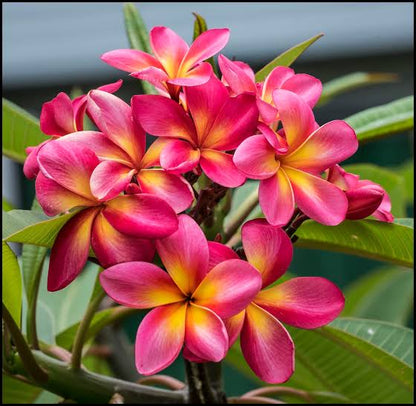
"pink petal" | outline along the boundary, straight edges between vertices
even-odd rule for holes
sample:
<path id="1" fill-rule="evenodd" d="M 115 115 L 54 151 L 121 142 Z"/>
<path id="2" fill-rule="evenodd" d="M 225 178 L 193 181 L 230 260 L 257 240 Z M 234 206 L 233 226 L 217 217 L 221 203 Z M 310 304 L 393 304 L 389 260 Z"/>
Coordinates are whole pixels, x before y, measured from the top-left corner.
<path id="1" fill-rule="evenodd" d="M 333 321 L 340 313 L 344 307 L 345 300 L 342 293 L 337 286 L 325 278 L 317 277 L 297 277 L 284 282 L 269 289 L 262 290 L 257 296 L 255 300 L 256 304 L 269 312 L 275 317 L 283 322 L 296 327 L 310 329 L 321 327 Z"/>
<path id="2" fill-rule="evenodd" d="M 260 181 L 259 190 L 259 204 L 268 222 L 273 225 L 278 226 L 286 225 L 292 216 L 294 211 L 295 203 L 292 187 L 285 170 L 280 167 L 275 175 L 269 178 Z"/>
<path id="3" fill-rule="evenodd" d="M 209 308 L 222 318 L 227 318 L 233 316 L 246 308 L 248 304 L 252 301 L 261 288 L 261 277 L 259 272 L 248 263 L 240 259 L 231 259 L 220 263 L 210 270 L 193 294 L 195 304 Z"/>
<path id="4" fill-rule="evenodd" d="M 76 132 L 77 131 L 82 131 L 84 126 L 84 121 L 87 105 L 88 96 L 84 94 L 72 100 L 72 105 L 74 113 L 75 125 Z"/>
<path id="5" fill-rule="evenodd" d="M 96 206 L 98 202 L 86 198 L 78 194 L 74 193 L 63 187 L 53 180 L 45 177 L 40 171 L 36 179 L 36 196 L 39 203 L 45 213 L 49 216 L 54 216 L 67 211 L 73 208 L 81 206 Z"/>
<path id="6" fill-rule="evenodd" d="M 153 28 L 150 32 L 150 43 L 154 54 L 163 66 L 169 77 L 174 78 L 177 74 L 181 63 L 189 48 L 185 41 L 171 29 L 167 27 L 158 26 Z"/>
<path id="7" fill-rule="evenodd" d="M 192 146 L 189 142 L 177 139 L 175 140 L 171 140 L 165 145 L 160 154 L 160 165 L 166 170 L 173 174 L 181 174 L 189 171 L 195 168 L 198 164 L 200 160 L 200 151 Z"/>
<path id="8" fill-rule="evenodd" d="M 155 136 L 185 139 L 194 145 L 196 139 L 195 128 L 192 121 L 181 106 L 174 101 L 163 96 L 155 95 L 138 95 L 132 97 L 132 106 L 133 114 L 138 120 L 146 132 Z"/>
<path id="9" fill-rule="evenodd" d="M 203 62 L 191 70 L 187 72 L 185 76 L 169 80 L 168 83 L 181 86 L 197 86 L 205 83 L 209 80 L 213 73 L 212 67 L 208 62 Z"/>
<path id="10" fill-rule="evenodd" d="M 104 53 L 101 58 L 104 62 L 118 69 L 128 72 L 136 72 L 151 66 L 162 68 L 162 66 L 158 60 L 152 56 L 144 52 L 139 50 L 127 49 L 119 49 Z"/>
<path id="11" fill-rule="evenodd" d="M 267 312 L 256 305 L 252 304 L 247 308 L 245 322 L 241 334 L 241 348 L 244 356 L 250 367 L 260 379 L 268 383 L 273 384 L 283 383 L 288 380 L 294 371 L 294 344 L 289 334 L 282 324 L 277 319 Z"/>
<path id="12" fill-rule="evenodd" d="M 388 194 L 386 193 L 385 192 L 382 202 L 378 208 L 372 215 L 378 220 L 390 223 L 394 221 L 394 217 L 391 213 L 391 201 Z"/>
<path id="13" fill-rule="evenodd" d="M 55 181 L 63 187 L 74 193 L 91 200 L 96 200 L 91 192 L 89 182 L 91 174 L 99 162 L 97 157 L 92 150 L 74 142 L 71 143 L 67 142 L 54 141 L 44 144 L 38 153 L 38 162 L 41 170 L 45 176 Z"/>
<path id="14" fill-rule="evenodd" d="M 294 151 L 298 148 L 315 129 L 315 120 L 311 109 L 308 104 L 297 95 L 287 90 L 275 90 L 273 93 L 273 100 L 278 110 L 279 117 L 282 122 L 289 148 L 289 152 Z"/>
<path id="15" fill-rule="evenodd" d="M 129 236 L 118 231 L 105 219 L 104 215 L 100 212 L 95 219 L 92 230 L 91 245 L 93 250 L 96 255 L 99 262 L 105 268 L 124 262 L 139 261 L 152 262 L 155 251 L 155 245 L 153 241 Z"/>
<path id="16" fill-rule="evenodd" d="M 269 143 L 274 149 L 277 154 L 286 154 L 288 150 L 288 144 L 285 137 L 281 135 L 280 131 L 274 131 L 268 126 L 263 123 L 259 123 L 257 128 L 264 136 Z"/>
<path id="17" fill-rule="evenodd" d="M 160 169 L 143 169 L 138 173 L 137 178 L 141 188 L 142 192 L 152 194 L 154 194 L 163 199 L 178 213 L 183 211 L 190 207 L 194 199 L 192 188 L 182 177 L 172 174 Z"/>
<path id="18" fill-rule="evenodd" d="M 238 337 L 239 336 L 244 324 L 245 318 L 245 310 L 244 310 L 232 317 L 224 320 L 224 324 L 226 328 L 229 338 L 229 347 L 230 347 L 234 344 Z"/>
<path id="19" fill-rule="evenodd" d="M 136 170 L 123 164 L 113 161 L 103 161 L 95 168 L 91 176 L 90 183 L 92 193 L 98 200 L 108 200 L 113 198 L 120 194 L 130 182 Z"/>
<path id="20" fill-rule="evenodd" d="M 252 179 L 267 179 L 274 175 L 279 170 L 280 163 L 276 158 L 276 151 L 261 133 L 250 137 L 243 141 L 234 153 L 233 160 L 237 168 L 243 172 L 248 177 Z"/>
<path id="21" fill-rule="evenodd" d="M 231 259 L 240 259 L 236 252 L 227 246 L 218 242 L 208 241 L 209 255 L 209 263 L 208 268 L 210 271 L 213 267 L 222 262 Z"/>
<path id="22" fill-rule="evenodd" d="M 51 250 L 48 275 L 47 287 L 48 291 L 56 291 L 64 288 L 68 285 L 79 275 L 87 261 L 89 251 L 92 225 L 98 210 L 97 207 L 83 210 L 68 221 L 60 231 Z"/>
<path id="23" fill-rule="evenodd" d="M 206 360 L 201 358 L 192 353 L 186 345 L 185 345 L 182 353 L 183 357 L 189 361 L 199 363 L 203 363 L 208 361 Z"/>
<path id="24" fill-rule="evenodd" d="M 348 190 L 348 189 L 357 187 L 359 180 L 359 175 L 348 173 L 338 164 L 328 169 L 328 173 L 327 180 L 337 186 L 343 190 Z"/>
<path id="25" fill-rule="evenodd" d="M 100 283 L 107 294 L 116 302 L 125 306 L 140 309 L 145 309 L 178 302 L 184 303 L 185 298 L 167 273 L 155 265 L 147 262 L 127 262 L 115 265 L 101 272 L 100 276 Z"/>
<path id="26" fill-rule="evenodd" d="M 205 236 L 198 224 L 189 216 L 183 214 L 178 217 L 179 225 L 177 231 L 165 238 L 156 241 L 156 247 L 159 255 L 168 272 L 179 288 L 187 295 L 192 294 L 206 274 L 208 270 L 208 266 L 209 254 L 207 241 Z"/>
<path id="27" fill-rule="evenodd" d="M 246 179 L 245 175 L 236 167 L 233 161 L 233 155 L 211 149 L 203 149 L 201 155 L 200 164 L 202 169 L 209 179 L 225 187 L 237 187 L 242 185 Z"/>
<path id="28" fill-rule="evenodd" d="M 37 146 L 33 147 L 30 147 L 26 148 L 26 153 L 28 154 L 25 160 L 23 167 L 23 171 L 25 175 L 28 179 L 35 179 L 39 171 L 39 165 L 37 159 L 38 152 L 41 147 L 46 143 L 50 141 L 51 140 L 46 140 Z"/>
<path id="29" fill-rule="evenodd" d="M 283 84 L 290 78 L 294 76 L 295 74 L 294 70 L 288 67 L 281 66 L 277 66 L 277 67 L 273 69 L 267 77 L 264 83 L 262 91 L 262 100 L 268 103 L 273 103 L 272 94 L 274 90 L 282 88 Z"/>
<path id="30" fill-rule="evenodd" d="M 186 324 L 185 343 L 188 349 L 199 358 L 209 361 L 218 362 L 224 358 L 228 349 L 228 336 L 223 322 L 214 312 L 204 307 L 191 303 L 189 304 L 186 314 Z"/>
<path id="31" fill-rule="evenodd" d="M 230 33 L 228 29 L 224 28 L 225 29 L 211 29 L 204 32 L 199 35 L 192 44 L 184 58 L 180 69 L 182 73 L 187 71 L 197 64 L 209 58 L 217 53 L 224 48 L 228 41 Z"/>
<path id="32" fill-rule="evenodd" d="M 310 75 L 306 74 L 296 74 L 288 79 L 282 84 L 281 88 L 287 90 L 294 92 L 298 95 L 312 108 L 316 105 L 321 95 L 322 91 L 322 85 L 321 81 L 314 77 Z"/>
<path id="33" fill-rule="evenodd" d="M 156 196 L 148 194 L 135 194 L 133 195 L 126 195 L 117 197 L 106 203 L 103 213 L 105 217 L 115 229 L 121 232 L 134 237 L 152 239 L 165 237 L 173 233 L 177 228 L 178 222 L 176 214 L 170 206 L 162 199 Z"/>
<path id="34" fill-rule="evenodd" d="M 275 107 L 268 103 L 258 98 L 256 102 L 259 110 L 261 120 L 266 124 L 269 125 L 276 121 L 277 117 L 278 111 Z"/>
<path id="35" fill-rule="evenodd" d="M 103 85 L 97 88 L 97 90 L 105 91 L 106 92 L 110 93 L 114 93 L 118 90 L 119 90 L 122 85 L 123 81 L 124 80 L 120 79 L 115 82 L 109 84 Z"/>
<path id="36" fill-rule="evenodd" d="M 293 248 L 290 239 L 284 231 L 279 227 L 273 226 L 269 224 L 263 218 L 246 222 L 242 228 L 242 238 L 243 246 L 248 262 L 253 266 L 261 273 L 263 282 L 262 287 L 268 286 L 284 274 L 289 266 L 293 256 Z"/>
<path id="37" fill-rule="evenodd" d="M 381 204 L 385 194 L 385 192 L 380 186 L 376 184 L 370 185 L 365 185 L 346 191 L 346 196 L 348 200 L 348 210 L 346 218 L 355 220 L 358 219 L 362 219 L 367 217 L 374 213 Z"/>
<path id="38" fill-rule="evenodd" d="M 325 124 L 312 133 L 304 142 L 304 143 L 291 153 L 282 159 L 285 165 L 297 168 L 303 170 L 318 173 L 348 158 L 355 153 L 358 148 L 358 141 L 354 131 L 346 122 L 340 120 L 336 120 Z"/>
<path id="39" fill-rule="evenodd" d="M 61 92 L 52 100 L 43 104 L 40 119 L 40 127 L 41 131 L 48 135 L 57 136 L 62 136 L 76 131 L 74 117 L 74 113 L 71 100 L 67 94 Z"/>
<path id="40" fill-rule="evenodd" d="M 152 375 L 162 370 L 171 364 L 178 356 L 183 345 L 185 336 L 186 305 L 182 303 L 174 303 L 154 309 L 147 314 L 139 326 L 136 337 L 135 350 L 135 358 L 137 371 L 144 375 Z"/>
<path id="41" fill-rule="evenodd" d="M 336 225 L 342 222 L 345 218 L 348 206 L 348 202 L 343 191 L 331 183 L 321 178 L 293 168 L 284 166 L 284 169 L 291 183 L 293 190 L 296 202 L 300 209 L 309 217 L 316 221 L 326 225 Z"/>
<path id="42" fill-rule="evenodd" d="M 166 83 L 169 78 L 165 71 L 162 69 L 151 66 L 147 68 L 140 71 L 131 73 L 130 76 L 143 80 L 147 81 L 157 88 L 161 90 L 166 91 Z"/>
<path id="43" fill-rule="evenodd" d="M 132 110 L 129 105 L 117 97 L 109 93 L 98 90 L 94 90 L 90 92 L 88 102 L 88 109 L 89 113 L 99 129 L 113 142 L 127 153 L 135 163 L 139 163 L 144 154 L 145 146 L 145 133 L 141 127 L 132 119 Z"/>

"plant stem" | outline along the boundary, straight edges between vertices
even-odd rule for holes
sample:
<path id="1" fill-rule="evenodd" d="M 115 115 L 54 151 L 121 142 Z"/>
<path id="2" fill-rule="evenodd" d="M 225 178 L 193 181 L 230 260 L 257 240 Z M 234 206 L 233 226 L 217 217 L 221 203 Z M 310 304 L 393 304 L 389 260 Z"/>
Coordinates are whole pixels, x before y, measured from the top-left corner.
<path id="1" fill-rule="evenodd" d="M 223 386 L 222 370 L 222 366 L 221 362 L 213 363 L 215 362 L 207 362 L 206 365 L 206 369 L 209 381 L 214 392 L 216 396 L 220 403 L 227 403 L 227 398 Z"/>
<path id="2" fill-rule="evenodd" d="M 101 291 L 90 303 L 78 328 L 74 341 L 73 349 L 72 354 L 71 367 L 74 371 L 80 369 L 81 364 L 82 352 L 83 347 L 87 333 L 89 327 L 94 315 L 98 308 L 101 302 L 106 295 L 105 291 Z"/>

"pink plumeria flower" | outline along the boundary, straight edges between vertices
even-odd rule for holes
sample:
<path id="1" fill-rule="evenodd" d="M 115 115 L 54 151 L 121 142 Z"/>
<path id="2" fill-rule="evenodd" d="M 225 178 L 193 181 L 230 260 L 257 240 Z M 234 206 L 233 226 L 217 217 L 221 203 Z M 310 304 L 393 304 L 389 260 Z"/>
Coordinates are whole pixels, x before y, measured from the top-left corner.
<path id="1" fill-rule="evenodd" d="M 91 192 L 90 177 L 99 163 L 98 158 L 93 151 L 79 144 L 62 139 L 48 143 L 39 149 L 38 158 L 40 171 L 36 179 L 36 196 L 46 215 L 53 216 L 77 208 L 82 209 L 67 222 L 59 232 L 51 250 L 48 278 L 48 291 L 61 290 L 74 280 L 82 270 L 87 260 L 91 246 L 99 262 L 104 266 L 109 266 L 120 262 L 137 260 L 144 261 L 151 261 L 155 251 L 154 242 L 148 240 L 164 237 L 177 230 L 178 223 L 177 216 L 173 209 L 162 198 L 148 194 L 124 195 L 108 200 L 99 200 Z"/>
<path id="2" fill-rule="evenodd" d="M 262 134 L 255 135 L 244 140 L 234 153 L 234 164 L 251 179 L 260 179 L 259 194 L 259 202 L 265 216 L 269 223 L 279 226 L 287 224 L 294 212 L 295 204 L 309 217 L 325 225 L 336 225 L 344 220 L 348 206 L 348 202 L 343 191 L 335 185 L 320 177 L 320 173 L 332 166 L 350 157 L 358 149 L 358 142 L 354 131 L 346 122 L 339 120 L 329 122 L 320 127 L 316 123 L 311 108 L 298 96 L 292 92 L 280 89 L 273 92 L 274 102 L 278 109 L 284 132 L 283 136 L 289 148 L 283 153 L 271 145 Z"/>
<path id="3" fill-rule="evenodd" d="M 156 142 L 146 151 L 146 135 L 143 129 L 133 116 L 131 107 L 126 103 L 114 95 L 98 90 L 93 90 L 88 97 L 88 113 L 102 132 L 81 132 L 68 135 L 65 139 L 74 142 L 81 143 L 94 151 L 101 161 L 93 171 L 90 182 L 92 194 L 99 200 L 108 200 L 118 195 L 129 186 L 128 191 L 148 193 L 156 195 L 167 201 L 177 213 L 185 210 L 191 205 L 194 198 L 192 188 L 181 176 L 169 173 L 162 169 L 153 167 L 158 164 L 160 151 L 164 144 L 163 140 Z M 138 184 L 131 183 L 133 178 Z"/>
<path id="4" fill-rule="evenodd" d="M 229 348 L 228 334 L 221 318 L 226 318 L 241 312 L 254 297 L 261 287 L 261 279 L 259 273 L 245 261 L 235 258 L 218 263 L 212 268 L 209 263 L 209 252 L 208 243 L 202 231 L 194 220 L 186 215 L 180 215 L 178 231 L 156 242 L 158 252 L 167 272 L 152 264 L 141 262 L 133 262 L 116 265 L 100 273 L 100 281 L 104 289 L 113 300 L 125 306 L 142 309 L 156 307 L 148 313 L 138 328 L 135 348 L 136 366 L 140 374 L 150 375 L 158 372 L 170 365 L 177 357 L 184 344 L 196 355 L 209 361 L 218 362 L 224 358 Z"/>
<path id="5" fill-rule="evenodd" d="M 198 36 L 190 47 L 182 38 L 169 28 L 160 26 L 152 28 L 150 32 L 150 43 L 154 56 L 139 50 L 125 49 L 120 49 L 108 52 L 102 55 L 101 60 L 114 67 L 131 73 L 134 77 L 148 81 L 163 92 L 167 92 L 176 98 L 181 86 L 193 86 L 202 84 L 207 82 L 212 74 L 212 68 L 210 64 L 204 61 L 218 52 L 227 44 L 229 37 L 229 29 L 210 29 Z"/>
<path id="6" fill-rule="evenodd" d="M 40 147 L 46 143 L 70 133 L 83 130 L 83 122 L 86 109 L 87 99 L 87 95 L 81 95 L 71 101 L 70 97 L 66 93 L 61 92 L 52 100 L 43 104 L 40 117 L 40 128 L 43 133 L 52 137 L 50 140 L 47 140 L 37 146 L 26 148 L 27 157 L 24 164 L 23 169 L 25 176 L 29 179 L 35 179 L 39 171 L 39 167 L 37 161 L 37 154 Z M 118 80 L 117 82 L 102 86 L 97 89 L 114 94 L 122 85 L 122 80 Z"/>
<path id="7" fill-rule="evenodd" d="M 268 125 L 274 123 L 277 119 L 278 112 L 272 97 L 273 91 L 277 89 L 282 89 L 290 91 L 298 95 L 312 108 L 313 108 L 319 99 L 322 92 L 322 83 L 316 78 L 307 74 L 295 74 L 294 70 L 288 67 L 278 66 L 272 70 L 263 82 L 255 83 L 255 75 L 251 68 L 245 63 L 238 61 L 231 61 L 223 55 L 219 55 L 218 60 L 219 66 L 223 75 L 223 79 L 229 87 L 232 93 L 236 95 L 247 92 L 257 95 L 257 102 L 260 113 L 260 117 L 261 121 Z"/>
<path id="8" fill-rule="evenodd" d="M 360 180 L 358 175 L 347 172 L 337 164 L 328 170 L 328 181 L 343 189 L 348 200 L 348 210 L 345 218 L 355 220 L 365 218 L 372 215 L 380 221 L 389 222 L 393 222 L 394 218 L 391 212 L 391 202 L 388 194 L 380 185 L 368 180 Z"/>
<path id="9" fill-rule="evenodd" d="M 184 110 L 177 102 L 162 96 L 152 95 L 145 95 L 133 96 L 132 101 L 133 115 L 137 117 L 145 131 L 155 136 L 164 138 L 166 143 L 160 154 L 160 163 L 163 168 L 172 173 L 181 174 L 192 170 L 199 165 L 208 177 L 213 181 L 225 187 L 237 187 L 244 183 L 246 178 L 234 165 L 231 154 L 224 151 L 232 151 L 246 138 L 255 133 L 258 116 L 258 111 L 255 100 L 255 95 L 243 94 L 236 97 L 230 97 L 226 88 L 216 77 L 212 76 L 208 82 L 203 85 L 183 88 L 189 113 Z"/>
<path id="10" fill-rule="evenodd" d="M 294 343 L 282 323 L 300 328 L 311 329 L 323 326 L 335 319 L 343 309 L 345 301 L 341 291 L 329 280 L 319 277 L 297 277 L 276 285 L 269 286 L 284 274 L 292 260 L 293 250 L 290 239 L 281 228 L 269 225 L 264 219 L 246 222 L 242 229 L 242 243 L 248 262 L 258 270 L 262 278 L 262 289 L 245 310 L 225 321 L 230 340 L 230 346 L 235 342 L 239 335 L 242 352 L 251 369 L 265 382 L 277 384 L 287 381 L 294 372 Z M 238 257 L 233 250 L 219 243 L 209 242 L 211 265 Z M 197 362 L 204 361 L 192 355 L 187 348 L 188 357 Z"/>

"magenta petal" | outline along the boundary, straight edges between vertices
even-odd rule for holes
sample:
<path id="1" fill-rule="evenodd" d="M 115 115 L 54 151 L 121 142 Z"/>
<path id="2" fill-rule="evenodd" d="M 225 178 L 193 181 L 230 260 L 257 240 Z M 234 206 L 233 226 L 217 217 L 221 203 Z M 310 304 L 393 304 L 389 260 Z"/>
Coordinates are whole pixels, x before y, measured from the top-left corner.
<path id="1" fill-rule="evenodd" d="M 298 94 L 312 109 L 318 101 L 321 95 L 322 91 L 322 85 L 321 81 L 314 77 L 310 75 L 306 74 L 296 74 L 285 81 L 281 87 L 283 89 L 291 91 Z"/>
<path id="2" fill-rule="evenodd" d="M 388 222 L 390 223 L 394 221 L 394 217 L 391 213 L 391 201 L 388 194 L 386 192 L 380 205 L 377 210 L 373 213 L 372 214 L 374 217 L 380 221 Z"/>
<path id="3" fill-rule="evenodd" d="M 208 268 L 210 271 L 213 267 L 222 262 L 231 259 L 240 259 L 236 252 L 229 247 L 223 244 L 216 242 L 208 241 L 209 253 L 209 264 Z"/>
<path id="4" fill-rule="evenodd" d="M 177 229 L 178 225 L 177 217 L 173 209 L 162 199 L 156 196 L 148 194 L 135 194 L 133 195 L 125 195 L 117 197 L 106 203 L 103 213 L 105 217 L 115 229 L 121 232 L 134 237 L 152 239 L 165 237 L 173 233 Z"/>
<path id="5" fill-rule="evenodd" d="M 227 58 L 223 55 L 218 55 L 218 63 L 222 73 L 223 77 L 232 90 L 236 95 L 240 94 L 244 92 L 251 92 L 256 94 L 256 88 L 255 83 L 250 76 L 246 74 L 245 70 L 238 65 Z"/>
<path id="6" fill-rule="evenodd" d="M 186 345 L 185 345 L 182 353 L 183 357 L 189 361 L 199 363 L 203 363 L 208 361 L 199 357 L 192 353 Z"/>
<path id="7" fill-rule="evenodd" d="M 41 131 L 48 135 L 55 136 L 62 136 L 76 131 L 74 117 L 74 113 L 71 100 L 67 94 L 61 92 L 52 100 L 43 104 L 40 119 L 40 127 Z"/>
<path id="8" fill-rule="evenodd" d="M 87 261 L 89 250 L 92 224 L 97 213 L 97 208 L 90 208 L 82 211 L 69 220 L 60 231 L 51 250 L 48 275 L 47 287 L 48 291 L 56 291 L 64 288 L 68 285 L 79 275 Z"/>
<path id="9" fill-rule="evenodd" d="M 275 152 L 282 155 L 288 153 L 288 144 L 285 137 L 281 135 L 280 131 L 274 131 L 268 126 L 262 123 L 258 123 L 258 129 L 264 136 L 272 147 L 274 148 Z"/>
<path id="10" fill-rule="evenodd" d="M 137 331 L 135 347 L 135 357 L 136 367 L 139 373 L 146 375 L 152 375 L 162 370 L 168 366 L 176 359 L 180 352 L 184 342 L 185 334 L 185 328 L 186 310 L 187 306 L 182 303 L 175 303 L 156 308 L 149 312 L 142 321 Z"/>
<path id="11" fill-rule="evenodd" d="M 198 164 L 200 160 L 200 151 L 192 146 L 189 142 L 177 139 L 175 140 L 170 140 L 163 148 L 160 154 L 160 165 L 166 170 L 173 174 L 181 174 L 189 171 L 195 168 Z"/>
<path id="12" fill-rule="evenodd" d="M 297 277 L 284 282 L 269 289 L 262 290 L 255 299 L 255 303 L 283 322 L 296 327 L 309 329 L 321 327 L 333 321 L 340 313 L 344 307 L 345 300 L 342 293 L 339 288 L 327 279 L 319 277 Z"/>
<path id="13" fill-rule="evenodd" d="M 139 50 L 127 49 L 119 49 L 104 53 L 101 58 L 104 62 L 118 69 L 128 72 L 135 72 L 146 68 L 150 66 L 154 66 L 158 68 L 162 67 L 158 60 L 152 56 L 144 52 Z"/>
<path id="14" fill-rule="evenodd" d="M 114 93 L 118 90 L 119 90 L 122 85 L 123 81 L 124 80 L 120 79 L 115 82 L 109 84 L 103 85 L 97 88 L 97 90 L 105 91 L 106 92 L 110 93 Z"/>
<path id="15" fill-rule="evenodd" d="M 269 125 L 276 121 L 278 112 L 276 108 L 270 104 L 258 98 L 256 102 L 259 110 L 261 120 L 266 124 Z"/>
<path id="16" fill-rule="evenodd" d="M 165 83 L 169 78 L 165 71 L 161 69 L 152 66 L 142 70 L 138 72 L 133 72 L 130 76 L 143 80 L 147 81 L 153 85 L 158 89 L 166 91 L 166 87 Z"/>
<path id="17" fill-rule="evenodd" d="M 129 236 L 118 231 L 107 221 L 101 211 L 96 217 L 93 226 L 91 240 L 91 245 L 93 250 L 96 255 L 99 262 L 105 268 L 124 262 L 139 261 L 152 262 L 155 252 L 155 243 L 151 240 L 138 238 Z"/>
<path id="18" fill-rule="evenodd" d="M 184 86 L 197 86 L 206 83 L 210 78 L 213 72 L 210 63 L 203 62 L 191 70 L 186 73 L 186 76 L 168 80 L 168 83 L 175 85 Z"/>
<path id="19" fill-rule="evenodd" d="M 262 91 L 262 98 L 265 102 L 272 103 L 272 94 L 274 90 L 282 88 L 283 84 L 289 79 L 294 76 L 295 76 L 295 72 L 291 68 L 282 66 L 278 66 L 273 69 L 267 77 L 264 83 Z"/>
<path id="20" fill-rule="evenodd" d="M 51 140 L 46 140 L 37 146 L 33 147 L 30 147 L 26 148 L 26 152 L 28 155 L 25 160 L 23 168 L 23 171 L 25 175 L 28 179 L 35 179 L 39 171 L 39 165 L 37 159 L 38 152 L 41 147 L 46 143 L 50 141 Z"/>
<path id="21" fill-rule="evenodd" d="M 348 200 L 348 210 L 346 218 L 355 220 L 365 218 L 375 212 L 382 202 L 385 192 L 379 185 L 373 184 L 359 187 L 346 191 L 346 196 Z"/>

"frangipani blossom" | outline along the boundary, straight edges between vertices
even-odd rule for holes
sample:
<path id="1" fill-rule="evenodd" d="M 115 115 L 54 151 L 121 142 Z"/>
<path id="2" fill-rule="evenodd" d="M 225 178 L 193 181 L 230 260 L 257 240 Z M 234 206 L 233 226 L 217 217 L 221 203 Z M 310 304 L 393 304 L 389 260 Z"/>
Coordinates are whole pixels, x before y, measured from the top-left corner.
<path id="1" fill-rule="evenodd" d="M 180 86 L 196 86 L 207 82 L 212 74 L 212 68 L 210 64 L 204 61 L 217 53 L 227 44 L 229 37 L 229 29 L 209 29 L 198 36 L 190 47 L 184 40 L 168 27 L 157 26 L 150 31 L 150 43 L 154 56 L 139 50 L 125 49 L 120 49 L 108 52 L 102 55 L 101 60 L 114 67 L 131 73 L 134 77 L 148 81 L 157 88 L 177 98 Z"/>
<path id="2" fill-rule="evenodd" d="M 163 199 L 149 194 L 125 195 L 116 197 L 110 200 L 99 200 L 92 194 L 90 186 L 90 177 L 99 163 L 98 158 L 93 151 L 79 144 L 60 139 L 45 145 L 39 150 L 38 157 L 40 171 L 36 179 L 36 193 L 39 203 L 47 215 L 53 216 L 75 208 L 82 208 L 60 230 L 51 250 L 48 278 L 48 291 L 61 290 L 74 280 L 83 268 L 87 260 L 91 246 L 99 262 L 104 266 L 109 266 L 120 262 L 136 260 L 151 261 L 155 251 L 154 242 L 149 240 L 167 236 L 177 229 L 178 221 L 175 212 Z"/>
<path id="3" fill-rule="evenodd" d="M 341 291 L 329 280 L 319 277 L 297 277 L 275 285 L 269 286 L 284 274 L 292 260 L 293 250 L 290 239 L 281 228 L 269 225 L 265 220 L 259 219 L 246 222 L 242 229 L 242 242 L 247 261 L 258 270 L 262 278 L 262 289 L 245 310 L 225 321 L 230 340 L 230 346 L 234 343 L 239 335 L 242 352 L 251 369 L 264 381 L 270 383 L 281 383 L 287 381 L 294 371 L 294 344 L 282 322 L 299 328 L 312 329 L 326 325 L 337 317 L 344 307 L 344 298 Z M 209 242 L 211 265 L 238 257 L 233 250 L 219 243 Z M 193 361 L 199 361 L 194 356 Z"/>
<path id="4" fill-rule="evenodd" d="M 48 142 L 74 132 L 83 130 L 83 122 L 86 109 L 87 99 L 87 95 L 81 95 L 71 101 L 70 97 L 66 93 L 61 92 L 52 100 L 43 104 L 40 117 L 40 127 L 41 131 L 52 138 L 43 142 L 37 146 L 26 148 L 27 157 L 24 164 L 23 169 L 25 176 L 29 179 L 35 179 L 39 171 L 37 156 L 38 151 L 41 146 Z M 116 92 L 122 86 L 122 80 L 118 80 L 117 82 L 102 86 L 98 88 L 102 91 L 110 93 Z"/>
<path id="5" fill-rule="evenodd" d="M 259 194 L 260 205 L 268 222 L 274 225 L 285 225 L 293 215 L 295 204 L 309 217 L 325 225 L 336 225 L 344 220 L 348 206 L 348 202 L 343 191 L 335 185 L 320 177 L 320 173 L 351 156 L 358 149 L 358 142 L 354 131 L 346 122 L 339 120 L 329 122 L 320 127 L 316 123 L 311 109 L 298 95 L 286 90 L 277 90 L 272 93 L 275 104 L 279 111 L 279 115 L 284 131 L 281 135 L 287 143 L 288 149 L 283 153 L 271 145 L 262 134 L 252 136 L 243 141 L 234 153 L 234 164 L 251 179 L 260 179 Z"/>
<path id="6" fill-rule="evenodd" d="M 346 218 L 355 220 L 365 218 L 372 215 L 381 221 L 389 222 L 393 222 L 394 218 L 391 212 L 391 202 L 388 194 L 380 185 L 368 180 L 360 180 L 358 175 L 347 172 L 337 164 L 328 170 L 328 181 L 343 189 L 348 200 L 348 209 Z"/>
<path id="7" fill-rule="evenodd" d="M 237 258 L 222 261 L 211 267 L 209 263 L 209 252 L 208 243 L 202 231 L 194 220 L 186 215 L 179 215 L 179 229 L 169 236 L 156 242 L 158 252 L 167 272 L 154 265 L 143 262 L 132 262 L 116 265 L 105 270 L 100 275 L 100 281 L 104 289 L 113 300 L 125 306 L 144 309 L 156 307 L 147 314 L 138 328 L 135 347 L 136 366 L 139 372 L 145 375 L 154 374 L 170 365 L 176 358 L 184 345 L 199 357 L 209 361 L 218 362 L 224 358 L 229 347 L 228 334 L 221 318 L 227 318 L 242 311 L 254 297 L 261 287 L 261 279 L 259 273 L 248 263 Z"/>
<path id="8" fill-rule="evenodd" d="M 258 115 L 258 111 L 255 101 L 255 95 L 243 94 L 236 97 L 230 97 L 226 88 L 214 75 L 208 82 L 203 85 L 185 88 L 184 92 L 189 112 L 185 111 L 181 105 L 174 101 L 165 97 L 156 95 L 145 95 L 133 96 L 132 101 L 133 114 L 141 124 L 145 131 L 155 136 L 163 137 L 165 144 L 160 155 L 160 163 L 163 168 L 172 173 L 178 174 L 193 170 L 199 165 L 208 177 L 213 181 L 225 187 L 234 187 L 239 186 L 247 179 L 235 166 L 232 159 L 232 155 L 224 151 L 232 151 L 246 138 L 255 133 Z"/>

